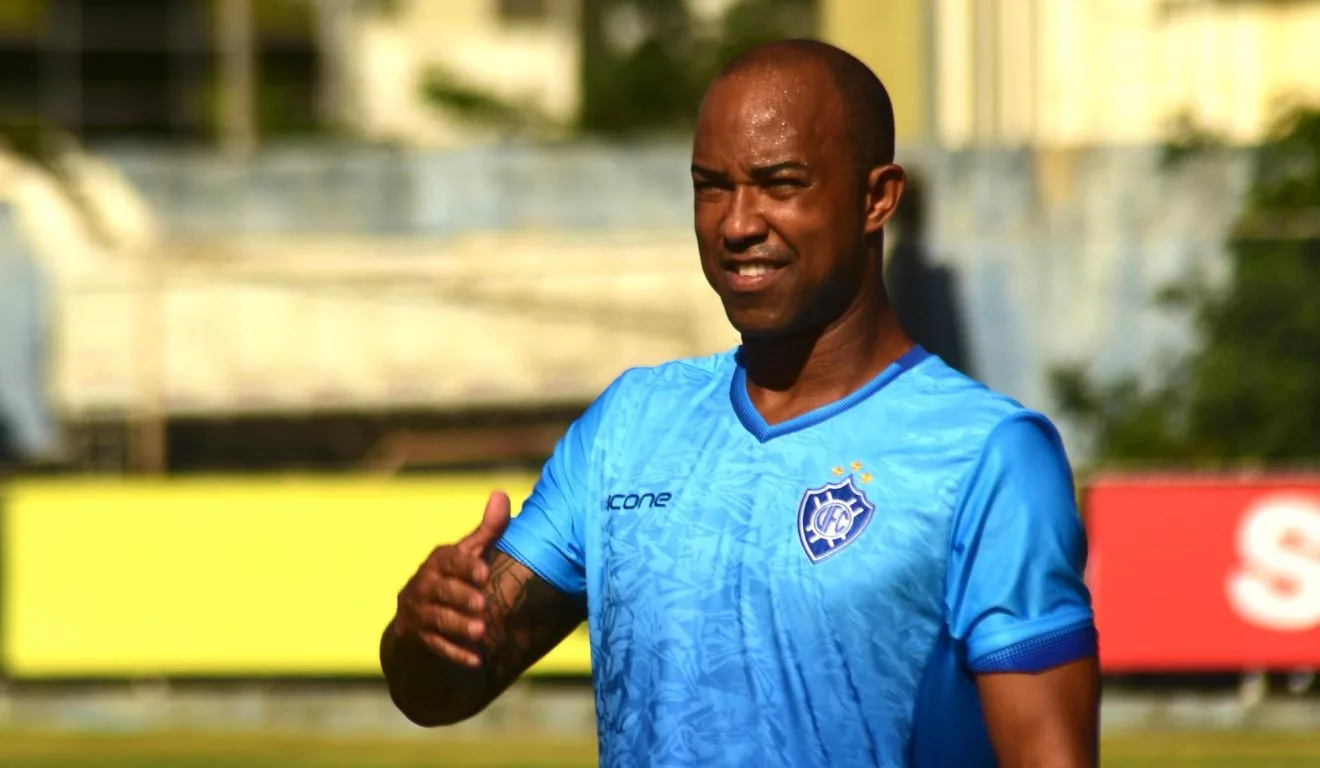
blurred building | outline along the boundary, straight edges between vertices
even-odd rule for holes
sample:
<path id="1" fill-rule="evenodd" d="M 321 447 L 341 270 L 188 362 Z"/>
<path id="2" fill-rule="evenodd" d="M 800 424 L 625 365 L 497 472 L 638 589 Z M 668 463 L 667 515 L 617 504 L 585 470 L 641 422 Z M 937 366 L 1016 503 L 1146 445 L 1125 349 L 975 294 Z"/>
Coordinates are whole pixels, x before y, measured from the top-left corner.
<path id="1" fill-rule="evenodd" d="M 348 19 L 345 69 L 348 73 L 346 90 L 355 127 L 368 138 L 416 144 L 452 143 L 472 136 L 457 119 L 450 119 L 425 98 L 427 84 L 458 90 L 474 90 L 516 103 L 533 106 L 552 120 L 570 122 L 578 107 L 579 30 L 576 0 L 394 0 L 386 5 L 357 3 Z"/>
<path id="2" fill-rule="evenodd" d="M 533 108 L 553 121 L 568 122 L 579 107 L 580 0 L 6 0 L 0 4 L 0 118 L 44 120 L 89 138 L 208 138 L 224 119 L 223 85 L 237 72 L 225 58 L 251 57 L 250 110 L 267 135 L 312 130 L 318 125 L 342 123 L 368 138 L 423 145 L 450 144 L 474 138 L 461 119 L 437 108 L 427 87 L 481 93 Z M 1281 100 L 1317 94 L 1320 88 L 1312 74 L 1320 67 L 1320 3 L 1266 0 L 909 0 L 818 0 L 819 34 L 858 54 L 879 71 L 894 93 L 902 142 L 958 146 L 982 144 L 1065 146 L 1161 141 L 1182 117 L 1242 143 L 1260 136 Z M 720 14 L 733 0 L 689 0 L 699 17 Z M 237 13 L 246 33 L 225 22 Z"/>
<path id="3" fill-rule="evenodd" d="M 96 157 L 74 152 L 20 165 L 0 182 L 35 258 L 52 279 L 58 307 L 52 399 L 63 422 L 88 438 L 67 443 L 107 468 L 123 468 L 132 442 L 143 466 L 159 466 L 159 445 L 188 448 L 196 467 L 232 466 L 206 453 L 225 443 L 244 447 L 254 467 L 299 457 L 316 466 L 390 465 L 405 453 L 443 458 L 544 454 L 554 432 L 624 367 L 720 349 L 734 340 L 692 261 L 690 190 L 684 141 L 652 145 L 462 146 L 480 136 L 427 100 L 427 83 L 480 90 L 566 120 L 578 108 L 578 0 L 5 0 L 0 12 L 0 116 L 54 123 L 98 144 Z M 968 367 L 1000 389 L 1032 402 L 1046 402 L 1045 370 L 1082 348 L 1110 370 L 1133 369 L 1176 334 L 1145 315 L 1150 291 L 1212 255 L 1232 217 L 1243 177 L 1233 157 L 1192 177 L 1142 185 L 1173 115 L 1188 108 L 1208 127 L 1247 141 L 1264 127 L 1271 99 L 1301 84 L 1316 65 L 1318 3 L 1160 3 L 1137 0 L 937 0 L 819 0 L 821 34 L 868 60 L 890 84 L 897 106 L 904 161 L 924 182 L 932 208 L 899 227 L 903 251 L 954 269 L 966 326 Z M 379 141 L 377 147 L 279 140 L 238 161 L 210 150 L 211 139 L 248 123 L 280 139 L 338 123 Z M 1088 290 L 1055 302 L 1053 286 L 1083 283 Z M 444 440 L 415 439 L 408 430 L 431 422 Z M 705 0 L 699 13 L 717 15 L 728 0 Z"/>
<path id="4" fill-rule="evenodd" d="M 224 0 L 6 0 L 0 4 L 0 116 L 10 123 L 42 123 L 62 128 L 88 140 L 119 139 L 210 140 L 222 112 L 221 85 L 223 78 L 221 20 Z M 323 76 L 322 53 L 311 6 L 300 0 L 264 0 L 250 3 L 247 42 L 261 76 L 251 97 L 258 113 L 283 122 L 272 127 L 281 130 L 309 130 L 319 115 Z"/>
<path id="5" fill-rule="evenodd" d="M 445 111 L 441 94 L 478 95 L 529 108 L 555 123 L 569 124 L 579 108 L 580 0 L 6 0 L 0 4 L 0 120 L 55 125 L 90 141 L 121 139 L 209 140 L 240 118 L 264 136 L 285 136 L 339 125 L 369 140 L 432 146 L 468 142 L 483 135 L 459 114 Z M 729 0 L 696 2 L 700 13 L 716 14 Z"/>
<path id="6" fill-rule="evenodd" d="M 174 469 L 397 466 L 543 459 L 568 421 L 624 368 L 722 349 L 731 339 L 714 300 L 691 261 L 690 231 L 628 227 L 625 220 L 579 220 L 573 229 L 538 185 L 582 175 L 582 164 L 636 160 L 636 154 L 591 152 L 554 158 L 529 149 L 519 154 L 415 156 L 404 172 L 373 181 L 381 155 L 348 153 L 342 166 L 316 152 L 276 153 L 240 166 L 219 158 L 183 160 L 154 151 L 137 161 L 154 170 L 174 167 L 160 182 L 130 173 L 137 166 L 74 153 L 59 159 L 59 177 L 28 163 L 1 181 L 0 196 L 13 200 L 23 235 L 56 288 L 59 310 L 50 393 L 80 464 L 103 470 L 159 465 L 167 443 Z M 412 227 L 389 238 L 371 230 L 356 203 L 390 185 L 418 190 L 396 199 L 394 215 Z M 605 207 L 619 213 L 631 198 L 642 209 L 671 209 L 673 196 L 640 189 Z M 178 212 L 191 209 L 210 223 L 202 233 L 191 232 Z M 172 197 L 188 200 L 183 209 L 162 203 Z M 485 184 L 459 182 L 472 173 Z M 576 197 L 557 207 L 570 213 Z"/>
<path id="7" fill-rule="evenodd" d="M 481 94 L 536 113 L 551 125 L 570 126 L 578 113 L 581 96 L 583 45 L 583 2 L 606 5 L 598 0 L 395 0 L 385 3 L 347 1 L 345 7 L 345 99 L 353 105 L 349 113 L 355 129 L 368 138 L 417 145 L 454 144 L 483 136 L 482 129 L 466 125 L 461 114 L 446 110 L 438 92 Z M 623 11 L 601 14 L 605 37 L 626 39 L 637 20 Z M 687 0 L 692 14 L 701 21 L 716 18 L 737 0 Z"/>
<path id="8" fill-rule="evenodd" d="M 1280 100 L 1320 96 L 1320 45 L 1320 2 L 1264 0 L 976 0 L 821 0 L 822 35 L 865 58 L 881 75 L 894 93 L 902 143 L 956 147 L 983 144 L 1046 147 L 1151 143 L 1164 141 L 1182 118 L 1236 142 L 1253 142 L 1268 127 Z"/>

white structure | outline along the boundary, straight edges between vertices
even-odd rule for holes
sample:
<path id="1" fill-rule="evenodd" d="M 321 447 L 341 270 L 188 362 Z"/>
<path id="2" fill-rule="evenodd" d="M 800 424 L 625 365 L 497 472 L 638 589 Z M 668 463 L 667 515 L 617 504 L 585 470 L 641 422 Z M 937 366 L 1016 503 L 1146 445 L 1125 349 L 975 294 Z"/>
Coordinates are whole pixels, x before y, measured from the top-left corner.
<path id="1" fill-rule="evenodd" d="M 937 139 L 942 145 L 993 144 L 1061 146 L 1151 143 L 1165 140 L 1181 115 L 1235 142 L 1256 142 L 1271 123 L 1281 102 L 1297 98 L 1320 101 L 1320 4 L 1309 2 L 1223 2 L 1212 0 L 933 0 L 935 56 L 933 91 L 938 118 Z"/>
<path id="2" fill-rule="evenodd" d="M 200 243 L 164 239 L 137 192 L 110 166 L 88 157 L 72 157 L 68 168 L 78 190 L 107 228 L 108 239 L 94 238 L 83 215 L 48 173 L 0 156 L 0 197 L 13 201 L 20 230 L 55 280 L 57 297 L 54 400 L 65 419 L 144 412 L 223 414 L 319 410 L 458 409 L 475 404 L 512 405 L 590 401 L 622 370 L 676 357 L 705 354 L 737 343 L 695 262 L 695 246 L 688 232 L 598 236 L 525 233 L 477 235 L 450 241 L 334 237 L 209 238 Z"/>
<path id="3" fill-rule="evenodd" d="M 552 119 L 568 120 L 575 114 L 578 102 L 579 36 L 575 0 L 394 0 L 390 12 L 360 12 L 353 17 L 344 50 L 350 116 L 366 137 L 424 146 L 451 143 L 470 138 L 463 126 L 438 112 L 421 97 L 429 69 L 437 68 L 461 82 L 515 102 L 534 105 Z"/>
<path id="4" fill-rule="evenodd" d="M 353 5 L 352 0 L 316 0 L 327 10 L 341 9 L 343 24 L 326 26 L 328 38 L 342 61 L 347 116 L 368 138 L 395 141 L 415 146 L 435 146 L 472 140 L 482 135 L 437 111 L 421 97 L 428 72 L 436 68 L 461 83 L 502 98 L 511 103 L 531 106 L 556 123 L 567 124 L 576 114 L 579 105 L 580 47 L 579 0 L 390 0 L 388 13 L 374 10 L 371 3 Z M 628 17 L 628 6 L 605 19 L 605 34 L 624 47 L 638 20 Z M 694 17 L 707 22 L 717 20 L 735 0 L 687 0 Z"/>

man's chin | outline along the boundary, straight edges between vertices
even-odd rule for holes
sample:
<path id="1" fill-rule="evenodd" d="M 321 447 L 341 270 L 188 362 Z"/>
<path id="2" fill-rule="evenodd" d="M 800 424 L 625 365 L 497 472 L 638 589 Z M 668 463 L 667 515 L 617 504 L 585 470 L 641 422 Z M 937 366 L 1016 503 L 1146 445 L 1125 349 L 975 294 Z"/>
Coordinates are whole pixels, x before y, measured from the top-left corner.
<path id="1" fill-rule="evenodd" d="M 760 341 L 776 339 L 792 333 L 792 323 L 772 313 L 752 312 L 745 312 L 726 310 L 727 317 L 734 329 L 741 335 L 744 340 L 756 340 Z"/>

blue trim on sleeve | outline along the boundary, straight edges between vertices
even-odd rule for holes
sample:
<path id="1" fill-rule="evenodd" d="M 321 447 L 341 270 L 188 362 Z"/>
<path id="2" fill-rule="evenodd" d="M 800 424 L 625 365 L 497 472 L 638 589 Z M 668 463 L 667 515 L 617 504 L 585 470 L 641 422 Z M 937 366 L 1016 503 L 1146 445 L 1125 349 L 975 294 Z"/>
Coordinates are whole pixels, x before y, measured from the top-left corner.
<path id="1" fill-rule="evenodd" d="M 567 584 L 565 580 L 557 574 L 553 574 L 547 569 L 539 567 L 535 560 L 522 553 L 517 546 L 511 543 L 506 536 L 494 544 L 495 549 L 503 552 L 526 567 L 536 575 L 561 592 L 571 596 L 577 595 L 577 591 Z"/>
<path id="2" fill-rule="evenodd" d="M 1098 635 L 1093 623 L 1088 623 L 1071 626 L 1022 641 L 997 651 L 987 654 L 970 665 L 974 674 L 1009 673 L 1037 673 L 1072 661 L 1098 655 Z"/>

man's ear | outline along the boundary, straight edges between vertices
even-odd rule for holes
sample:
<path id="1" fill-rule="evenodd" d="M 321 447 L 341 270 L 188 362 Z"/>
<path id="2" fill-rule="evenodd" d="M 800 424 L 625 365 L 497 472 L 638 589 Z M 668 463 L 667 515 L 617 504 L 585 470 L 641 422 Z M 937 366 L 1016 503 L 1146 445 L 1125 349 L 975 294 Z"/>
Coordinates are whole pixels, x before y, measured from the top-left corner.
<path id="1" fill-rule="evenodd" d="M 879 234 L 898 206 L 907 182 L 906 172 L 899 166 L 893 163 L 873 168 L 867 175 L 866 186 L 865 231 L 867 235 Z"/>

